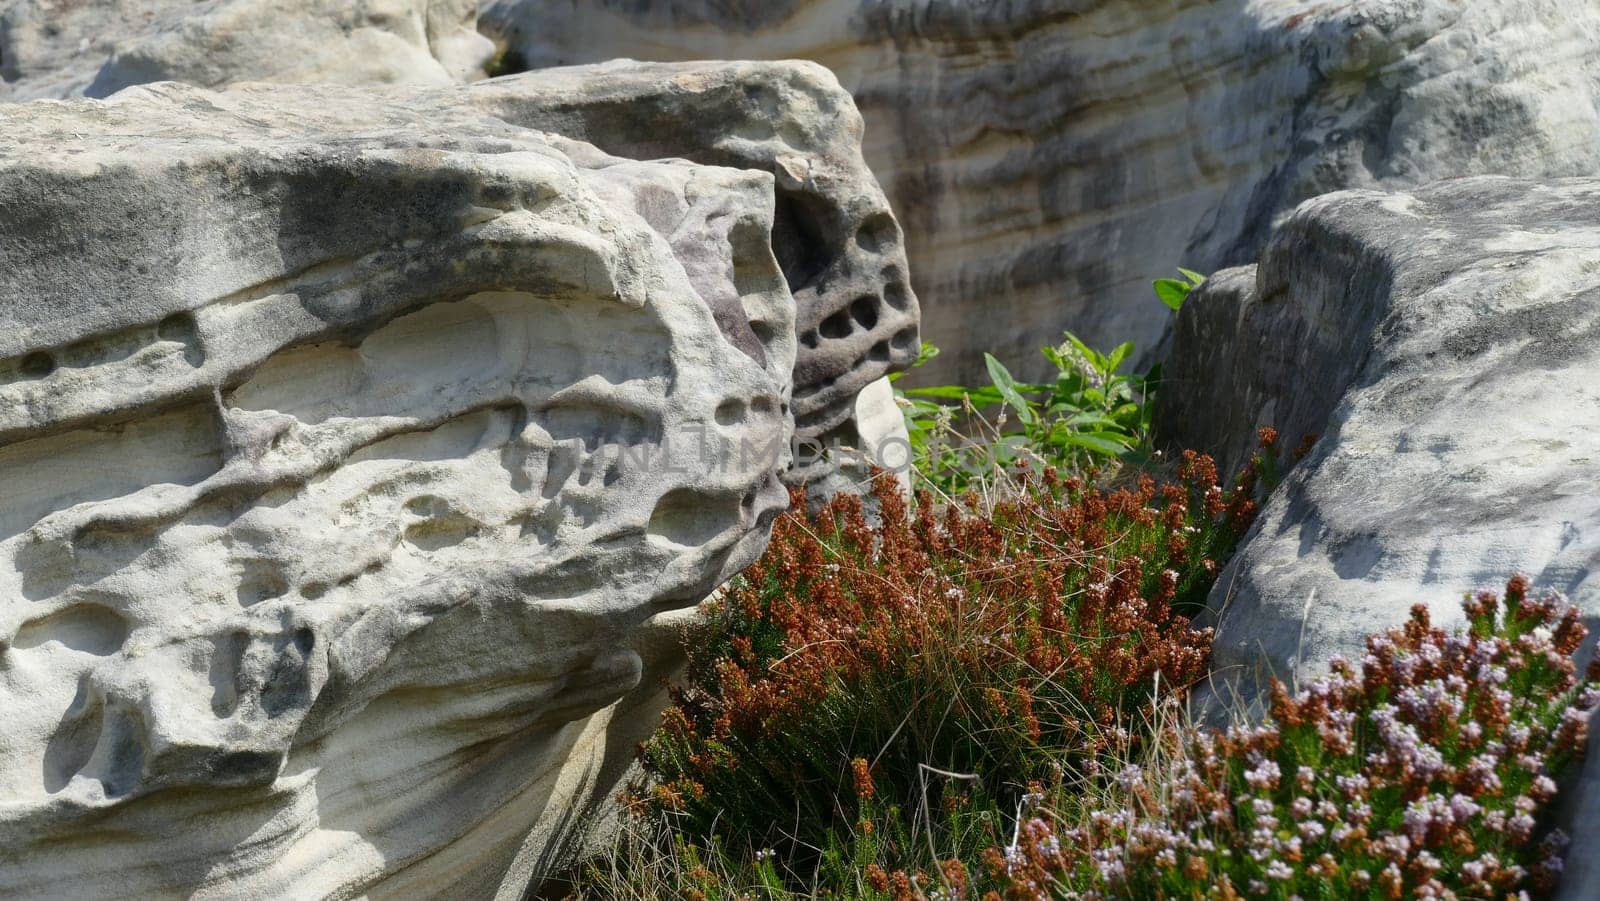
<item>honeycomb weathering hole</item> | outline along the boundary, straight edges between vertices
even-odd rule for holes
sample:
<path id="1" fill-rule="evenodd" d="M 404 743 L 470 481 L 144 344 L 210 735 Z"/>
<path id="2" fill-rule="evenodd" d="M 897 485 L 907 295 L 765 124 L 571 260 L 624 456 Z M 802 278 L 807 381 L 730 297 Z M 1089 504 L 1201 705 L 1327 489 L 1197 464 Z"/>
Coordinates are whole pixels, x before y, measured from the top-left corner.
<path id="1" fill-rule="evenodd" d="M 36 352 L 27 355 L 19 362 L 18 371 L 24 378 L 33 379 L 42 379 L 52 374 L 56 368 L 55 360 L 48 354 L 43 352 Z"/>
<path id="2" fill-rule="evenodd" d="M 18 649 L 36 648 L 48 641 L 55 641 L 69 649 L 98 656 L 106 656 L 117 652 L 126 641 L 129 631 L 129 623 L 119 613 L 99 604 L 79 603 L 23 625 L 17 634 L 14 645 Z"/>
<path id="3" fill-rule="evenodd" d="M 863 296 L 853 301 L 849 309 L 851 318 L 864 330 L 870 330 L 877 325 L 879 317 L 878 300 L 873 296 Z"/>
<path id="4" fill-rule="evenodd" d="M 905 285 L 899 282 L 891 282 L 884 287 L 884 298 L 886 303 L 895 310 L 903 312 L 910 307 L 910 295 Z"/>
<path id="5" fill-rule="evenodd" d="M 778 189 L 772 231 L 772 244 L 781 269 L 792 293 L 797 293 L 813 284 L 832 262 L 825 237 L 826 202 L 803 193 Z"/>
<path id="6" fill-rule="evenodd" d="M 853 332 L 850 315 L 848 310 L 842 310 L 829 315 L 820 325 L 818 331 L 821 337 L 834 340 L 846 338 Z"/>
<path id="7" fill-rule="evenodd" d="M 876 254 L 896 243 L 898 230 L 892 215 L 887 212 L 878 212 L 868 217 L 862 224 L 856 234 L 856 243 L 865 251 Z"/>

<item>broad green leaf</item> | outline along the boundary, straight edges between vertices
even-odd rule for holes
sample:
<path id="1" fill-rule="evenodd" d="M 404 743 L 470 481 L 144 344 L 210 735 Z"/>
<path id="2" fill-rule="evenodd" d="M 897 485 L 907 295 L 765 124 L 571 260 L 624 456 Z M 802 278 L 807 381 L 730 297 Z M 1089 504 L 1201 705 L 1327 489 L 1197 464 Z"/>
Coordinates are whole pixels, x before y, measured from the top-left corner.
<path id="1" fill-rule="evenodd" d="M 1032 424 L 1034 420 L 1034 413 L 1027 402 L 1018 391 L 1016 381 L 1002 363 L 990 354 L 985 353 L 985 363 L 995 387 L 1005 399 L 1016 411 L 1020 420 L 1025 424 Z"/>
<path id="2" fill-rule="evenodd" d="M 1206 282 L 1207 276 L 1191 270 L 1182 267 L 1178 267 L 1177 271 L 1187 279 L 1193 287 L 1198 287 Z"/>
<path id="3" fill-rule="evenodd" d="M 909 369 L 915 369 L 924 365 L 940 354 L 940 348 L 928 342 L 921 342 L 918 356 Z M 909 370 L 892 373 L 888 376 L 891 382 L 897 381 L 908 373 Z"/>
<path id="4" fill-rule="evenodd" d="M 1065 425 L 1075 427 L 1090 426 L 1094 425 L 1114 427 L 1118 425 L 1117 421 L 1109 417 L 1095 413 L 1083 412 L 1075 415 L 1064 421 Z"/>
<path id="5" fill-rule="evenodd" d="M 1154 281 L 1153 286 L 1158 299 L 1171 309 L 1175 311 L 1180 310 L 1192 288 L 1190 284 L 1174 279 L 1163 278 Z"/>
<path id="6" fill-rule="evenodd" d="M 1108 433 L 1072 433 L 1065 438 L 1066 443 L 1108 456 L 1117 456 L 1124 452 L 1131 443 L 1120 436 L 1107 437 Z"/>
<path id="7" fill-rule="evenodd" d="M 1107 372 L 1115 372 L 1121 365 L 1133 352 L 1135 348 L 1134 341 L 1125 342 L 1114 349 L 1110 354 L 1107 361 Z"/>
<path id="8" fill-rule="evenodd" d="M 911 397 L 920 397 L 959 400 L 964 396 L 974 394 L 975 390 L 959 386 L 930 386 L 908 389 L 904 392 Z"/>

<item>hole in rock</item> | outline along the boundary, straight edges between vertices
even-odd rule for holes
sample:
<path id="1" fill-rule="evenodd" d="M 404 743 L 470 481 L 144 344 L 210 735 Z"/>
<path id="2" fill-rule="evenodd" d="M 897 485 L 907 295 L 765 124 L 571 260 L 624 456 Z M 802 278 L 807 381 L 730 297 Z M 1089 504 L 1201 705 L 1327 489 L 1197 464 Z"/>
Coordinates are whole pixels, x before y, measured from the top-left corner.
<path id="1" fill-rule="evenodd" d="M 664 495 L 657 503 L 652 513 L 648 529 L 649 533 L 681 546 L 696 547 L 704 545 L 738 524 L 741 498 L 715 495 L 686 488 L 676 488 Z"/>
<path id="2" fill-rule="evenodd" d="M 910 307 L 910 293 L 904 284 L 899 282 L 892 282 L 884 287 L 884 298 L 886 303 L 895 310 L 904 312 Z"/>
<path id="3" fill-rule="evenodd" d="M 856 234 L 856 243 L 865 251 L 876 254 L 887 248 L 892 247 L 897 241 L 897 227 L 891 214 L 887 212 L 878 212 L 868 217 L 862 224 Z"/>
<path id="4" fill-rule="evenodd" d="M 157 335 L 161 340 L 179 342 L 187 342 L 192 340 L 196 332 L 196 324 L 192 315 L 186 312 L 171 315 L 162 320 L 157 327 Z"/>
<path id="5" fill-rule="evenodd" d="M 749 325 L 759 341 L 764 345 L 771 345 L 775 340 L 777 336 L 777 330 L 775 326 L 770 323 L 763 321 L 752 321 Z"/>
<path id="6" fill-rule="evenodd" d="M 118 651 L 126 640 L 129 630 L 128 622 L 117 612 L 98 604 L 80 603 L 24 624 L 18 631 L 14 644 L 17 649 L 35 648 L 54 640 L 69 649 L 98 656 L 108 656 Z"/>
<path id="7" fill-rule="evenodd" d="M 823 338 L 836 340 L 848 337 L 853 331 L 849 311 L 841 310 L 827 317 L 820 325 L 818 331 Z"/>
<path id="8" fill-rule="evenodd" d="M 43 764 L 43 788 L 50 793 L 60 791 L 89 762 L 99 741 L 103 721 L 102 706 L 97 699 L 91 700 L 87 675 L 79 680 L 76 695 L 46 743 Z"/>
<path id="9" fill-rule="evenodd" d="M 715 411 L 715 419 L 720 425 L 731 426 L 741 421 L 744 417 L 744 404 L 737 399 L 731 399 L 722 403 Z"/>
<path id="10" fill-rule="evenodd" d="M 779 188 L 777 192 L 772 235 L 773 250 L 792 293 L 797 293 L 815 283 L 832 262 L 825 237 L 830 216 L 826 203 L 819 198 L 800 192 Z"/>
<path id="11" fill-rule="evenodd" d="M 876 298 L 871 296 L 862 296 L 851 303 L 849 310 L 850 316 L 863 330 L 870 330 L 877 325 L 879 317 L 878 302 Z"/>

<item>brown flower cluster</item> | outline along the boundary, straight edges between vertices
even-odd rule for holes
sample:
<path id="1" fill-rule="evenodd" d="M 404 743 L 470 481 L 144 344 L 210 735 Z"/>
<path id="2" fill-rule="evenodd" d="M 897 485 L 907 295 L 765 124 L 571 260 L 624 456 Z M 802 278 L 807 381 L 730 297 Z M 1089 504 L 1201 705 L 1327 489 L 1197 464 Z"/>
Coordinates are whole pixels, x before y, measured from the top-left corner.
<path id="1" fill-rule="evenodd" d="M 1186 613 L 1204 597 L 1219 563 L 1255 512 L 1248 491 L 1223 491 L 1209 458 L 1186 455 L 1177 483 L 1161 487 L 1147 477 L 1128 489 L 1106 490 L 1046 470 L 1013 498 L 985 508 L 976 501 L 937 508 L 926 494 L 910 507 L 884 478 L 874 493 L 877 523 L 870 525 L 860 499 L 842 496 L 815 516 L 795 512 L 779 520 L 769 552 L 708 609 L 707 624 L 689 637 L 689 679 L 643 754 L 645 769 L 656 781 L 651 805 L 687 832 L 754 847 L 821 848 L 832 831 L 865 822 L 860 809 L 870 799 L 906 808 L 960 804 L 960 799 L 931 797 L 929 771 L 976 775 L 962 789 L 999 799 L 1023 795 L 1032 779 L 1060 780 L 1064 767 L 1127 749 L 1127 724 L 1146 713 L 1156 684 L 1177 690 L 1204 675 L 1211 633 L 1191 628 Z"/>

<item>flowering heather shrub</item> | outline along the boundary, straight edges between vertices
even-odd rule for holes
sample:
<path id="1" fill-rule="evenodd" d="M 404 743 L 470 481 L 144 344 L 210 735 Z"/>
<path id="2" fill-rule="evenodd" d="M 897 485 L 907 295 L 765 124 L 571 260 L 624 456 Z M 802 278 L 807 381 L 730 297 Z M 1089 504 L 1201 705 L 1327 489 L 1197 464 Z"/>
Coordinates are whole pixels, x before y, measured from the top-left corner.
<path id="1" fill-rule="evenodd" d="M 999 814 L 1066 781 L 1091 761 L 1120 759 L 1137 737 L 1126 728 L 1148 713 L 1156 686 L 1180 688 L 1204 676 L 1211 635 L 1191 628 L 1186 614 L 1203 600 L 1218 567 L 1255 512 L 1249 475 L 1233 493 L 1222 490 L 1208 458 L 1186 454 L 1176 484 L 1160 487 L 1148 477 L 1132 488 L 1108 491 L 1049 472 L 1019 480 L 1024 489 L 988 508 L 971 501 L 937 509 L 925 493 L 910 510 L 885 478 L 876 491 L 882 526 L 869 528 L 857 498 L 841 497 L 815 517 L 794 512 L 778 522 L 769 552 L 710 607 L 705 624 L 689 637 L 689 678 L 641 757 L 653 785 L 634 800 L 683 835 L 741 860 L 760 860 L 763 884 L 779 864 L 803 879 L 820 867 L 853 896 L 911 897 L 908 871 L 954 886 L 961 863 L 932 856 L 930 847 L 968 848 L 974 866 L 980 850 L 1006 838 Z"/>
<path id="2" fill-rule="evenodd" d="M 1584 751 L 1587 719 L 1600 703 L 1594 666 L 1579 686 L 1572 657 L 1586 633 L 1575 611 L 1554 594 L 1530 599 L 1526 579 L 1517 576 L 1500 599 L 1487 590 L 1466 598 L 1467 629 L 1453 634 L 1431 626 L 1426 609 L 1418 605 L 1406 626 L 1370 639 L 1360 664 L 1335 659 L 1329 675 L 1294 697 L 1277 684 L 1268 725 L 1219 733 L 1189 729 L 1176 736 L 1182 750 L 1150 773 L 1131 766 L 1121 777 L 1128 802 L 1091 815 L 1070 829 L 1036 816 L 1022 825 L 1016 841 L 986 853 L 988 870 L 1011 898 L 1491 898 L 1548 893 L 1559 875 L 1564 836 L 1541 826 L 1562 769 Z"/>

